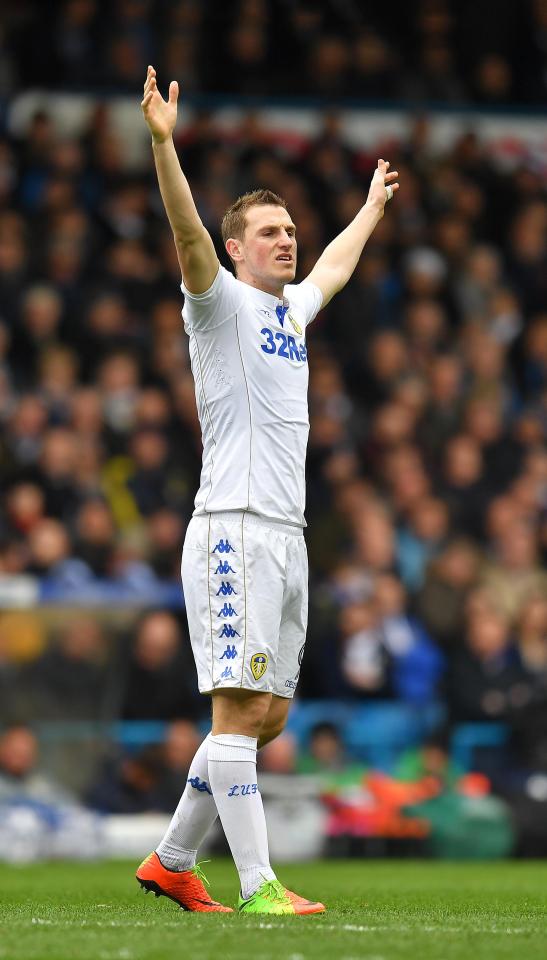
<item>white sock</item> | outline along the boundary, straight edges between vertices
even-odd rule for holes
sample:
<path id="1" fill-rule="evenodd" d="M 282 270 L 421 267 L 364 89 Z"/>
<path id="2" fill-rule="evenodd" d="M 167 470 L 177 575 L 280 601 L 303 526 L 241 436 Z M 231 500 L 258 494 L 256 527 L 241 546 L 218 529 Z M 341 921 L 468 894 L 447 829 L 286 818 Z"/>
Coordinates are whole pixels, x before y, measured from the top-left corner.
<path id="1" fill-rule="evenodd" d="M 219 815 L 240 877 L 242 898 L 248 899 L 266 880 L 277 879 L 269 863 L 267 831 L 262 799 L 257 785 L 256 764 L 257 739 L 239 735 L 209 735 L 208 756 L 209 780 Z"/>
<path id="2" fill-rule="evenodd" d="M 176 871 L 184 871 L 192 868 L 196 862 L 197 851 L 206 834 L 216 819 L 217 810 L 209 782 L 208 765 L 208 748 L 209 734 L 199 747 L 189 769 L 187 783 L 184 791 L 167 830 L 156 851 L 163 865 L 168 869 Z"/>

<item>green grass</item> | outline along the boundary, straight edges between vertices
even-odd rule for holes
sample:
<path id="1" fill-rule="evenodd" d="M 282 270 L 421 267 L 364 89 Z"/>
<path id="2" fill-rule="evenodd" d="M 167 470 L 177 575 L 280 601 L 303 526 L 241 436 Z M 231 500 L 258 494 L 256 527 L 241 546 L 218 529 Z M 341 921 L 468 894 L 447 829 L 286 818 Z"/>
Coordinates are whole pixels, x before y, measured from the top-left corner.
<path id="1" fill-rule="evenodd" d="M 483 864 L 351 860 L 284 866 L 278 873 L 287 886 L 308 897 L 324 900 L 329 908 L 325 916 L 264 918 L 182 913 L 172 902 L 144 895 L 133 879 L 134 863 L 71 864 L 59 863 L 29 867 L 0 867 L 0 960 L 179 960 L 186 957 L 201 960 L 393 960 L 399 958 L 447 960 L 497 960 L 505 957 L 544 960 L 547 955 L 547 864 L 515 862 Z M 206 866 L 214 896 L 232 905 L 237 896 L 237 877 L 231 863 L 218 860 Z"/>

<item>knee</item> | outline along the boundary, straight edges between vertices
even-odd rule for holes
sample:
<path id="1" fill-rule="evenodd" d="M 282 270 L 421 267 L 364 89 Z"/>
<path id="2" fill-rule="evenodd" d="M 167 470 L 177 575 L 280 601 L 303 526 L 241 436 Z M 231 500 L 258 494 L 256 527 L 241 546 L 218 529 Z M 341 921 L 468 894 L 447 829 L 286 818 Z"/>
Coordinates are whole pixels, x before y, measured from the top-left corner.
<path id="1" fill-rule="evenodd" d="M 260 738 L 261 736 L 264 725 L 267 721 L 267 706 L 259 702 L 257 703 L 253 703 L 246 712 L 245 720 L 251 733 L 248 735 Z"/>
<path id="2" fill-rule="evenodd" d="M 238 734 L 259 738 L 262 728 L 267 717 L 272 695 L 266 694 L 247 696 L 225 691 L 213 696 L 213 734 L 221 734 L 225 733 Z"/>

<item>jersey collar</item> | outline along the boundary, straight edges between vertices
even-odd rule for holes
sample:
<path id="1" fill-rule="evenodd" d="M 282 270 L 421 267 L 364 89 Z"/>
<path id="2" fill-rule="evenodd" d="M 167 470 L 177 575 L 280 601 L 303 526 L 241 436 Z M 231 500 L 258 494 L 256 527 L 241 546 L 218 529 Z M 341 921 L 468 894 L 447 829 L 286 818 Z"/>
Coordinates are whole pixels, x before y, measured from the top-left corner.
<path id="1" fill-rule="evenodd" d="M 279 298 L 264 291 L 254 287 L 249 284 L 239 281 L 245 288 L 246 292 L 253 300 L 261 305 L 269 308 L 275 313 L 277 307 L 285 308 L 285 313 L 289 306 L 289 302 L 287 297 Z"/>

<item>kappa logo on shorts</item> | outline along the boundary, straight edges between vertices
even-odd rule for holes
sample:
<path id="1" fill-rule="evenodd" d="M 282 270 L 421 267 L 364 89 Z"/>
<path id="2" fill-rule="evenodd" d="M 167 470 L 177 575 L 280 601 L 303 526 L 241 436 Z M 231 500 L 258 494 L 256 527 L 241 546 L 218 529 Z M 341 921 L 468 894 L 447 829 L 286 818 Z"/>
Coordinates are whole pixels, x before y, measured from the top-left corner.
<path id="1" fill-rule="evenodd" d="M 225 575 L 229 573 L 234 573 L 235 575 L 235 570 L 231 567 L 227 560 L 219 563 L 215 571 L 215 574 L 223 574 Z"/>
<path id="2" fill-rule="evenodd" d="M 227 539 L 225 540 L 221 538 L 218 543 L 214 548 L 212 552 L 224 553 L 235 552 L 234 548 L 231 545 Z"/>
<path id="3" fill-rule="evenodd" d="M 218 636 L 219 638 L 226 637 L 230 638 L 242 636 L 230 625 L 225 622 L 221 631 Z"/>
<path id="4" fill-rule="evenodd" d="M 250 663 L 252 673 L 255 680 L 260 680 L 266 671 L 268 664 L 268 656 L 264 653 L 253 654 L 251 658 Z"/>
<path id="5" fill-rule="evenodd" d="M 231 667 L 230 666 L 226 666 L 224 670 L 220 675 L 220 680 L 225 679 L 234 679 Z"/>
<path id="6" fill-rule="evenodd" d="M 220 595 L 225 596 L 237 595 L 237 593 L 229 582 L 222 581 L 221 585 L 218 591 L 217 590 L 216 596 Z"/>
<path id="7" fill-rule="evenodd" d="M 219 658 L 220 660 L 225 659 L 229 660 L 237 657 L 237 651 L 235 645 L 228 645 L 223 653 Z"/>
<path id="8" fill-rule="evenodd" d="M 237 613 L 231 604 L 225 602 L 223 606 L 217 615 L 217 618 L 224 617 L 228 617 L 237 616 Z"/>

